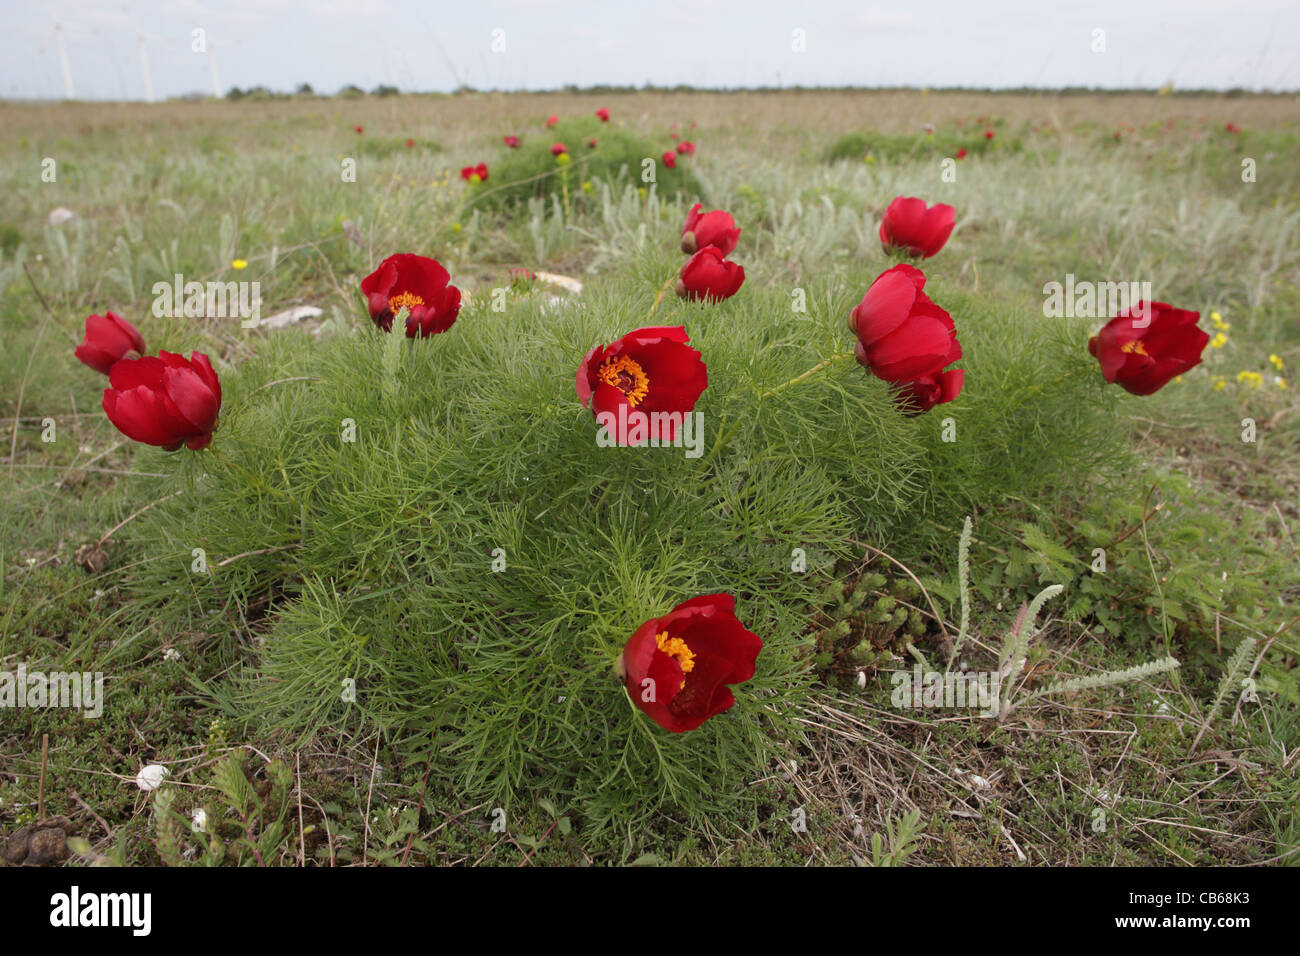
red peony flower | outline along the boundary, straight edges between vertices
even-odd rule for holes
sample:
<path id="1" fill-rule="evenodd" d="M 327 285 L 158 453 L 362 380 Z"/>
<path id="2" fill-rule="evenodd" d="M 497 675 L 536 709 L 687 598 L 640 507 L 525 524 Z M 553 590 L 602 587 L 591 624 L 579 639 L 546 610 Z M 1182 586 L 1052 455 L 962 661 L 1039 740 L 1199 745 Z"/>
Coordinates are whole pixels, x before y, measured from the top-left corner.
<path id="1" fill-rule="evenodd" d="M 610 111 L 606 108 L 601 108 L 596 110 L 595 115 L 603 122 L 608 122 L 610 118 Z"/>
<path id="2" fill-rule="evenodd" d="M 384 260 L 375 271 L 362 281 L 361 290 L 366 296 L 370 316 L 381 330 L 391 332 L 394 315 L 404 306 L 409 310 L 406 326 L 406 337 L 427 337 L 447 330 L 456 321 L 462 297 L 459 289 L 449 284 L 449 273 L 437 260 L 413 254 L 395 254 Z"/>
<path id="3" fill-rule="evenodd" d="M 567 147 L 562 142 L 555 142 L 550 149 L 553 156 L 558 156 L 567 152 Z"/>
<path id="4" fill-rule="evenodd" d="M 1107 323 L 1089 342 L 1089 352 L 1099 360 L 1106 382 L 1117 383 L 1134 395 L 1149 395 L 1160 389 L 1173 378 L 1200 364 L 1209 335 L 1198 327 L 1199 312 L 1178 309 L 1161 302 L 1147 304 L 1140 302 Z"/>
<path id="5" fill-rule="evenodd" d="M 476 166 L 468 166 L 461 169 L 460 174 L 467 182 L 476 183 L 488 180 L 488 166 L 484 163 L 480 163 Z"/>
<path id="6" fill-rule="evenodd" d="M 939 202 L 928 209 L 922 199 L 911 197 L 896 197 L 888 206 L 883 217 L 879 233 L 885 253 L 900 251 L 910 256 L 926 258 L 932 257 L 944 246 L 955 225 L 955 208 Z"/>
<path id="7" fill-rule="evenodd" d="M 680 155 L 694 155 L 696 148 L 694 143 L 686 140 L 682 140 L 676 144 L 676 152 Z"/>
<path id="8" fill-rule="evenodd" d="M 905 415 L 914 416 L 928 411 L 937 405 L 954 400 L 960 393 L 964 383 L 964 371 L 960 369 L 951 369 L 946 371 L 929 374 L 910 381 L 895 383 L 892 387 L 895 401 Z"/>
<path id="9" fill-rule="evenodd" d="M 676 152 L 670 150 L 664 152 L 661 157 L 662 161 L 667 168 L 676 168 Z"/>
<path id="10" fill-rule="evenodd" d="M 920 270 L 904 263 L 883 272 L 873 283 L 860 303 L 850 312 L 848 322 L 858 339 L 855 349 L 857 360 L 879 378 L 892 383 L 907 383 L 938 375 L 944 367 L 961 358 L 961 347 L 956 337 L 954 324 L 948 313 L 928 298 L 923 291 L 926 278 Z"/>
<path id="11" fill-rule="evenodd" d="M 735 249 L 741 232 L 730 213 L 720 210 L 714 210 L 701 215 L 702 204 L 697 203 L 689 211 L 681 231 L 681 250 L 687 254 L 693 254 L 706 247 L 714 247 L 724 256 L 730 255 Z"/>
<path id="12" fill-rule="evenodd" d="M 954 157 L 958 160 L 964 159 L 967 154 L 967 150 L 963 147 L 960 147 Z"/>
<path id="13" fill-rule="evenodd" d="M 626 643 L 620 663 L 626 689 L 634 704 L 664 729 L 676 733 L 692 730 L 735 705 L 735 697 L 727 685 L 744 683 L 754 676 L 757 657 L 763 646 L 762 640 L 743 626 L 734 615 L 735 599 L 731 594 L 711 594 L 690 599 L 663 616 L 643 623 Z"/>
<path id="14" fill-rule="evenodd" d="M 129 322 L 111 311 L 107 311 L 104 316 L 94 315 L 88 316 L 85 323 L 85 335 L 82 342 L 74 351 L 75 356 L 86 365 L 104 374 L 109 374 L 112 366 L 120 360 L 139 358 L 146 350 L 144 339 L 139 331 Z"/>
<path id="15" fill-rule="evenodd" d="M 576 375 L 576 390 L 584 407 L 589 407 L 619 445 L 636 445 L 647 439 L 670 442 L 676 437 L 678 426 L 691 411 L 708 384 L 707 369 L 698 351 L 686 344 L 689 340 L 682 326 L 674 327 L 648 327 L 635 330 L 606 347 L 596 346 L 584 356 Z M 644 437 L 638 438 L 627 429 L 633 412 L 644 414 Z"/>
<path id="16" fill-rule="evenodd" d="M 546 121 L 547 128 L 552 128 L 558 123 L 559 119 L 557 115 L 550 115 Z"/>
<path id="17" fill-rule="evenodd" d="M 510 135 L 503 136 L 503 141 L 506 146 L 510 148 L 519 148 L 521 144 L 521 140 L 518 136 Z"/>
<path id="18" fill-rule="evenodd" d="M 725 259 L 718 249 L 707 245 L 693 255 L 684 265 L 676 285 L 677 296 L 695 300 L 702 299 L 713 302 L 724 300 L 735 294 L 744 282 L 745 275 L 743 267 Z"/>
<path id="19" fill-rule="evenodd" d="M 355 131 L 358 135 L 363 133 L 363 127 L 359 125 L 355 127 Z"/>
<path id="20" fill-rule="evenodd" d="M 195 351 L 189 360 L 178 354 L 160 351 L 159 355 L 125 359 L 115 363 L 109 373 L 110 387 L 103 393 L 102 408 L 117 429 L 131 439 L 171 451 L 184 444 L 197 451 L 209 445 L 217 425 L 222 396 L 219 380 L 206 355 Z"/>
<path id="21" fill-rule="evenodd" d="M 991 129 L 986 129 L 984 134 L 985 140 L 992 140 L 994 137 L 994 131 Z"/>

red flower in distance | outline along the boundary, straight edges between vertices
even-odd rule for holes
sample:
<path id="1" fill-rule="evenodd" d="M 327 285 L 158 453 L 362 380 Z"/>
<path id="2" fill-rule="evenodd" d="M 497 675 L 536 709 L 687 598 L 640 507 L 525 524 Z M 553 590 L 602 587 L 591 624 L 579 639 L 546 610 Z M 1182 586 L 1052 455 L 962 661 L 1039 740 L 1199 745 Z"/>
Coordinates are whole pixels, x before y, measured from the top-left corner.
<path id="1" fill-rule="evenodd" d="M 684 265 L 676 285 L 677 296 L 694 300 L 703 299 L 712 302 L 724 300 L 735 294 L 744 282 L 745 275 L 743 267 L 728 260 L 714 247 L 706 246 L 694 254 Z"/>
<path id="2" fill-rule="evenodd" d="M 74 351 L 75 356 L 86 365 L 104 374 L 109 374 L 112 366 L 120 360 L 139 358 L 146 350 L 144 339 L 139 331 L 129 322 L 111 311 L 106 311 L 105 315 L 89 315 L 85 323 L 85 334 L 82 342 Z"/>
<path id="3" fill-rule="evenodd" d="M 552 128 L 558 123 L 559 119 L 557 115 L 550 115 L 546 121 L 547 128 Z"/>
<path id="4" fill-rule="evenodd" d="M 706 247 L 716 248 L 723 256 L 730 255 L 736 248 L 741 230 L 737 227 L 731 214 L 722 210 L 714 210 L 701 215 L 702 204 L 696 203 L 688 213 L 681 231 L 681 248 L 684 253 L 693 254 Z"/>
<path id="5" fill-rule="evenodd" d="M 1089 351 L 1098 361 L 1107 382 L 1116 383 L 1134 395 L 1149 395 L 1160 389 L 1173 378 L 1200 364 L 1209 335 L 1197 325 L 1200 313 L 1175 308 L 1165 303 L 1157 302 L 1149 304 L 1139 302 L 1107 323 L 1089 342 Z"/>
<path id="6" fill-rule="evenodd" d="M 1242 131 L 1241 128 L 1234 123 L 1230 121 L 1225 124 L 1225 130 L 1231 134 L 1238 134 Z"/>
<path id="7" fill-rule="evenodd" d="M 967 154 L 967 150 L 963 147 L 960 147 L 954 157 L 958 160 L 964 159 Z"/>
<path id="8" fill-rule="evenodd" d="M 461 169 L 460 174 L 467 182 L 473 183 L 486 181 L 488 178 L 488 166 L 484 163 L 480 163 L 476 166 L 468 166 Z"/>
<path id="9" fill-rule="evenodd" d="M 575 385 L 580 401 L 592 411 L 619 445 L 637 445 L 647 438 L 667 442 L 675 440 L 678 426 L 691 411 L 708 384 L 707 368 L 697 350 L 687 345 L 689 339 L 682 326 L 641 328 L 629 333 L 608 346 L 592 348 L 584 357 L 577 372 Z M 645 416 L 644 439 L 629 435 L 626 426 L 633 411 Z"/>
<path id="10" fill-rule="evenodd" d="M 558 156 L 567 152 L 567 147 L 562 142 L 555 142 L 550 149 L 553 156 Z"/>
<path id="11" fill-rule="evenodd" d="M 928 298 L 923 290 L 926 279 L 920 270 L 904 263 L 883 272 L 873 283 L 860 303 L 849 314 L 849 326 L 859 339 L 854 349 L 857 360 L 879 378 L 892 383 L 907 383 L 940 374 L 941 369 L 961 358 L 961 347 L 956 337 L 954 324 L 948 313 Z"/>
<path id="12" fill-rule="evenodd" d="M 413 139 L 408 138 L 405 143 L 407 148 L 413 148 L 415 144 Z"/>
<path id="13" fill-rule="evenodd" d="M 664 152 L 661 157 L 662 161 L 667 168 L 676 168 L 676 159 L 677 155 L 675 151 L 670 150 Z"/>
<path id="14" fill-rule="evenodd" d="M 680 155 L 694 155 L 696 148 L 694 143 L 686 140 L 682 140 L 676 144 L 676 152 Z"/>
<path id="15" fill-rule="evenodd" d="M 634 704 L 663 729 L 676 733 L 690 731 L 736 704 L 730 685 L 744 683 L 754 676 L 757 657 L 763 646 L 762 640 L 743 626 L 736 617 L 734 596 L 723 593 L 695 597 L 681 604 L 666 615 L 644 622 L 626 643 L 620 662 L 626 689 Z"/>
<path id="16" fill-rule="evenodd" d="M 358 134 L 362 134 L 363 132 L 363 127 L 359 125 L 358 124 L 355 128 L 355 132 Z"/>
<path id="17" fill-rule="evenodd" d="M 984 134 L 985 140 L 992 140 L 994 137 L 994 131 L 991 129 L 986 129 Z"/>
<path id="18" fill-rule="evenodd" d="M 879 234 L 885 253 L 900 251 L 909 256 L 927 258 L 932 257 L 944 246 L 955 225 L 955 208 L 940 202 L 927 209 L 924 200 L 913 197 L 896 197 L 888 206 L 882 219 Z"/>
<path id="19" fill-rule="evenodd" d="M 951 369 L 946 371 L 929 374 L 910 381 L 895 383 L 892 387 L 895 401 L 904 414 L 910 417 L 927 412 L 937 405 L 954 400 L 960 393 L 964 383 L 964 371 L 960 369 Z"/>
<path id="20" fill-rule="evenodd" d="M 600 108 L 595 111 L 595 115 L 603 122 L 608 122 L 610 118 L 610 111 L 606 108 Z"/>
<path id="21" fill-rule="evenodd" d="M 376 270 L 361 282 L 361 291 L 366 295 L 369 312 L 378 327 L 387 333 L 391 331 L 394 317 L 404 305 L 409 312 L 406 324 L 406 337 L 426 337 L 446 331 L 456 321 L 462 297 L 459 289 L 449 284 L 449 273 L 437 260 L 413 254 L 395 254 L 385 259 Z"/>
<path id="22" fill-rule="evenodd" d="M 510 148 L 520 148 L 521 142 L 518 136 L 510 135 L 503 136 L 503 141 L 506 146 Z"/>
<path id="23" fill-rule="evenodd" d="M 589 148 L 597 148 L 597 141 L 595 138 L 591 138 L 587 143 Z"/>
<path id="24" fill-rule="evenodd" d="M 114 364 L 109 374 L 110 386 L 103 394 L 102 408 L 117 429 L 131 439 L 171 451 L 185 445 L 196 451 L 208 445 L 217 426 L 222 397 L 219 380 L 206 355 L 195 351 L 189 360 L 178 354 L 160 351 L 159 355 L 123 360 Z"/>

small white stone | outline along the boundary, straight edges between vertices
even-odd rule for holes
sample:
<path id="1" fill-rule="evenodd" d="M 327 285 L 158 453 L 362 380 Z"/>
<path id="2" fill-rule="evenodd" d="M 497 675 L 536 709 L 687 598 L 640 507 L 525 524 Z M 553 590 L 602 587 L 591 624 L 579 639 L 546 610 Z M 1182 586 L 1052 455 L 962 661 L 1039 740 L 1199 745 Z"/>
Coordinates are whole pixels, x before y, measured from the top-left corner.
<path id="1" fill-rule="evenodd" d="M 307 318 L 314 318 L 319 316 L 324 312 L 320 308 L 308 305 L 302 305 L 279 312 L 260 320 L 260 326 L 273 329 L 284 328 Z"/>
<path id="2" fill-rule="evenodd" d="M 47 217 L 47 223 L 52 226 L 61 226 L 78 218 L 77 214 L 72 210 L 60 206 L 52 210 Z"/>
<path id="3" fill-rule="evenodd" d="M 139 771 L 135 781 L 137 786 L 144 792 L 150 792 L 160 787 L 168 773 L 168 769 L 162 765 L 156 764 L 150 764 Z"/>

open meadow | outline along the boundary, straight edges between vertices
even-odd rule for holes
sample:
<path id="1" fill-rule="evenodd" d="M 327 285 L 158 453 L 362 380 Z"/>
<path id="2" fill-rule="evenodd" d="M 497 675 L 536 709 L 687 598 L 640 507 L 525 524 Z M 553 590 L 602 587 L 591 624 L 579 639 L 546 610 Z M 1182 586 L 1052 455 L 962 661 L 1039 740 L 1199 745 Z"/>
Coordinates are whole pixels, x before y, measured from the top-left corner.
<path id="1" fill-rule="evenodd" d="M 5 861 L 190 865 L 1297 865 L 1300 845 L 1300 98 L 1293 95 L 1093 94 L 832 90 L 266 97 L 167 103 L 0 103 L 0 521 L 0 673 L 101 675 L 98 706 L 57 707 L 0 695 L 0 845 Z M 880 223 L 895 196 L 954 206 L 956 227 L 923 269 L 926 293 L 955 323 L 965 384 L 919 415 L 858 361 L 846 319 L 893 260 L 882 249 Z M 100 408 L 108 378 L 73 357 L 90 317 L 111 311 L 135 325 L 152 352 L 205 353 L 221 382 L 219 425 L 208 446 L 168 451 L 129 439 Z M 1136 283 L 1150 300 L 1199 313 L 1203 360 L 1141 396 L 1106 380 L 1088 342 L 1112 316 L 1091 289 Z M 698 417 L 662 447 L 608 447 L 592 410 L 644 370 L 585 359 L 640 328 L 683 328 L 690 341 L 646 344 L 649 385 L 697 351 L 708 372 L 685 407 Z M 735 704 L 684 729 L 638 699 L 625 645 L 639 639 L 683 693 L 726 668 L 669 615 L 687 599 L 720 593 L 762 650 L 731 670 Z M 387 291 L 393 334 L 377 329 L 371 275 L 395 252 L 436 258 L 462 296 L 453 326 L 407 338 L 399 308 L 428 304 Z M 684 221 L 695 203 L 733 215 L 744 283 L 719 302 L 678 296 Z"/>

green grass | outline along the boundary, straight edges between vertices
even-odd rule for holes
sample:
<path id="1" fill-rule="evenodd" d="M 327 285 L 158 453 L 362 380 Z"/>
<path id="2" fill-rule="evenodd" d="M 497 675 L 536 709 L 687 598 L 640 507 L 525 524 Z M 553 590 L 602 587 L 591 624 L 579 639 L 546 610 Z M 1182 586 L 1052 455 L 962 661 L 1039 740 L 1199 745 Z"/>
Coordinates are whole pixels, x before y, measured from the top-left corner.
<path id="1" fill-rule="evenodd" d="M 103 669 L 109 698 L 100 722 L 57 711 L 0 713 L 0 833 L 36 816 L 41 734 L 50 734 L 46 811 L 70 813 L 99 853 L 130 863 L 173 862 L 130 779 L 155 759 L 198 788 L 173 804 L 242 824 L 249 810 L 213 774 L 233 747 L 263 800 L 272 770 L 253 752 L 282 758 L 305 805 L 303 831 L 268 836 L 274 860 L 349 863 L 576 863 L 1013 862 L 997 819 L 1032 846 L 1032 862 L 1164 864 L 1295 859 L 1296 601 L 1297 436 L 1293 390 L 1276 386 L 1269 354 L 1300 364 L 1296 253 L 1300 216 L 1293 123 L 1228 137 L 1144 128 L 1117 143 L 1104 125 L 992 121 L 998 138 L 943 183 L 925 134 L 869 132 L 877 162 L 814 164 L 739 123 L 689 133 L 701 152 L 641 192 L 638 161 L 668 145 L 662 124 L 565 119 L 555 132 L 471 119 L 442 129 L 386 127 L 401 97 L 357 108 L 365 137 L 306 103 L 241 106 L 292 139 L 186 137 L 142 114 L 135 137 L 29 120 L 0 162 L 15 177 L 45 154 L 59 158 L 59 178 L 0 199 L 3 418 L 14 425 L 0 554 L 0 667 Z M 882 268 L 877 214 L 895 194 L 954 203 L 959 225 L 946 249 L 925 265 L 928 293 L 955 316 L 967 386 L 956 402 L 907 420 L 850 357 L 783 387 L 852 343 L 843 318 Z M 889 671 L 942 656 L 957 619 L 956 536 L 965 515 L 975 515 L 971 667 L 990 667 L 1015 608 L 1049 583 L 1067 586 L 1030 654 L 1032 684 L 1118 669 L 1170 654 L 1184 666 L 1146 684 L 1035 701 L 1006 722 L 891 709 Z M 632 707 L 611 667 L 633 629 L 689 597 L 720 590 L 736 594 L 741 621 L 765 639 L 756 679 L 739 688 L 737 707 L 688 735 L 666 735 Z M 108 307 L 137 321 L 151 347 L 211 353 L 226 387 L 221 429 L 208 453 L 133 448 L 97 412 L 101 380 L 70 357 L 85 314 Z M 703 449 L 601 449 L 572 384 L 582 354 L 642 324 L 683 324 L 708 365 Z M 1149 279 L 1161 300 L 1222 315 L 1232 328 L 1202 366 L 1146 400 L 1104 384 L 1085 348 L 1093 320 L 1044 318 L 1041 287 L 1071 271 L 1081 279 Z M 376 333 L 356 284 L 392 250 L 437 255 L 470 298 L 449 333 L 417 343 Z M 720 306 L 653 301 L 681 261 L 675 236 L 695 196 L 737 215 L 747 284 Z M 180 271 L 188 278 L 261 281 L 264 315 L 306 301 L 325 309 L 317 330 L 240 331 L 237 321 L 153 318 L 151 285 Z M 1260 640 L 1259 703 L 1225 707 L 1199 748 L 1241 753 L 1259 769 L 1229 775 L 1187 749 L 1205 721 L 1227 658 L 1245 636 Z M 580 273 L 585 291 L 562 304 L 507 278 L 510 266 Z M 1113 827 L 1081 842 L 1103 776 Z M 103 537 L 109 567 L 95 574 L 76 566 L 74 551 Z M 973 797 L 963 774 L 916 772 L 938 763 L 1005 782 Z M 833 611 L 844 582 L 871 601 L 868 618 Z M 802 129 L 817 156 L 840 149 L 829 131 Z M 1258 152 L 1259 181 L 1240 182 L 1239 150 Z M 568 177 L 554 173 L 553 139 L 575 151 Z M 82 214 L 62 229 L 41 225 L 55 204 Z M 470 188 L 456 172 L 484 160 L 491 180 Z M 284 809 L 273 800 L 256 810 L 268 829 Z M 953 798 L 981 808 L 977 817 L 950 817 Z M 794 808 L 807 809 L 809 834 L 791 830 Z M 1259 423 L 1256 443 L 1240 441 L 1243 417 Z M 510 820 L 504 836 L 488 829 L 494 807 Z M 505 151 L 501 132 L 523 134 L 524 149 Z M 41 441 L 43 418 L 56 418 L 58 441 Z M 807 573 L 790 571 L 793 549 L 807 552 Z M 338 175 L 346 158 L 358 159 L 355 184 Z M 915 835 L 898 821 L 907 809 L 921 814 Z M 344 237 L 343 220 L 357 223 L 364 246 Z"/>

